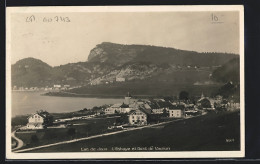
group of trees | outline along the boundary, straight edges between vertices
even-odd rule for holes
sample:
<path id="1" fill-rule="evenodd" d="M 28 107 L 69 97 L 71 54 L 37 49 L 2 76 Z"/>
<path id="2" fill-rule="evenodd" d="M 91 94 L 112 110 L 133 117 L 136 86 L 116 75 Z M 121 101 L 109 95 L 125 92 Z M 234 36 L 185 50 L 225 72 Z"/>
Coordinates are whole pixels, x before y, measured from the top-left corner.
<path id="1" fill-rule="evenodd" d="M 128 120 L 128 118 L 127 114 L 120 114 L 120 117 L 117 117 L 115 121 L 116 125 L 128 124 L 126 123 L 130 122 Z"/>

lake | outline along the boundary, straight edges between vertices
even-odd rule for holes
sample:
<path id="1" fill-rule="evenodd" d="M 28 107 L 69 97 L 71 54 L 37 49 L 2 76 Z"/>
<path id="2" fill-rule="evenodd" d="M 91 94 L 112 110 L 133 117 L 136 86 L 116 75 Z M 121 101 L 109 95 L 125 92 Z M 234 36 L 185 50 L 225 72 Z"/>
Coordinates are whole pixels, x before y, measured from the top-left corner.
<path id="1" fill-rule="evenodd" d="M 112 104 L 119 103 L 123 102 L 123 97 L 122 99 L 106 98 L 92 98 L 70 97 L 62 97 L 46 96 L 42 96 L 40 95 L 46 93 L 44 92 L 16 91 L 12 91 L 12 101 L 11 99 L 12 107 L 12 117 L 14 117 L 18 115 L 22 115 L 34 113 L 40 109 L 48 111 L 50 113 L 54 113 L 71 112 L 80 110 L 84 108 L 91 108 L 95 106 L 101 106 L 107 104 Z"/>

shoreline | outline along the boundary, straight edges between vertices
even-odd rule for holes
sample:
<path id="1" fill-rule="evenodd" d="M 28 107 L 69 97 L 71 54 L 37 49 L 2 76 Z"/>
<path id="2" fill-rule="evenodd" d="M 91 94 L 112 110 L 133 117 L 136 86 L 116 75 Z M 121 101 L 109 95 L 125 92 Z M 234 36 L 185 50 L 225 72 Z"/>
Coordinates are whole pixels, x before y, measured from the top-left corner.
<path id="1" fill-rule="evenodd" d="M 89 98 L 102 98 L 106 99 L 104 98 L 111 99 L 109 98 L 117 99 L 121 99 L 126 96 L 122 94 L 123 95 L 112 95 L 96 94 L 80 94 L 68 92 L 48 92 L 40 95 L 42 96 L 46 96 L 63 97 L 72 97 Z M 151 95 L 134 95 L 136 96 L 131 97 L 135 99 L 138 98 L 146 99 L 149 98 L 155 98 L 159 96 Z"/>

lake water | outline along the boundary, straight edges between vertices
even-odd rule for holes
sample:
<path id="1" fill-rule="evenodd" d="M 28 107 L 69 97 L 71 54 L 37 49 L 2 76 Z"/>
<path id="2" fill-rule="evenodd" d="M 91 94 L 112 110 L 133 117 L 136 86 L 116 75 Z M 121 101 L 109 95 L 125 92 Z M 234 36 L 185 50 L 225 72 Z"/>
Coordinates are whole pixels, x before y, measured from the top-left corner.
<path id="1" fill-rule="evenodd" d="M 69 97 L 64 97 L 44 96 L 40 96 L 45 92 L 23 92 L 13 91 L 12 94 L 12 98 L 11 102 L 12 106 L 12 117 L 19 115 L 21 115 L 30 114 L 35 112 L 40 109 L 48 111 L 50 113 L 56 113 L 69 112 L 76 111 L 80 110 L 84 108 L 91 108 L 95 106 L 101 106 L 105 104 L 112 104 L 119 103 L 123 102 L 123 98 L 121 99 L 95 98 L 91 98 Z"/>

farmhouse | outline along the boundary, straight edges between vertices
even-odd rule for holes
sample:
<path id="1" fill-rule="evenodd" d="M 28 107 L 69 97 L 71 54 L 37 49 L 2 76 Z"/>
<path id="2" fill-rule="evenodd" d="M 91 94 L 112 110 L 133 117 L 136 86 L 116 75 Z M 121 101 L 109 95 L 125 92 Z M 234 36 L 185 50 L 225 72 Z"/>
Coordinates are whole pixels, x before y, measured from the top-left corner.
<path id="1" fill-rule="evenodd" d="M 147 114 L 143 111 L 140 109 L 134 109 L 136 110 L 132 110 L 129 114 L 128 119 L 129 117 L 129 124 L 134 125 L 146 125 L 147 123 Z"/>
<path id="2" fill-rule="evenodd" d="M 26 129 L 42 129 L 51 124 L 52 122 L 52 118 L 49 114 L 48 112 L 41 111 L 36 113 L 28 117 L 28 122 L 26 126 Z"/>

